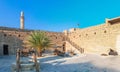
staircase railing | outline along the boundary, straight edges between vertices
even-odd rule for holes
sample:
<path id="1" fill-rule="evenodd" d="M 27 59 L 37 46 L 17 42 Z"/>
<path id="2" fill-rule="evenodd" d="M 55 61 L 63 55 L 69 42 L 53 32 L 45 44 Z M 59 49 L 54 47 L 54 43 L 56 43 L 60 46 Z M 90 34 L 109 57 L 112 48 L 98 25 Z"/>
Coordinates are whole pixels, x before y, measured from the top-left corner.
<path id="1" fill-rule="evenodd" d="M 65 41 L 67 41 L 74 47 L 79 51 L 81 52 L 79 53 L 84 53 L 84 48 L 82 48 L 72 41 L 69 39 L 71 38 L 65 37 Z"/>

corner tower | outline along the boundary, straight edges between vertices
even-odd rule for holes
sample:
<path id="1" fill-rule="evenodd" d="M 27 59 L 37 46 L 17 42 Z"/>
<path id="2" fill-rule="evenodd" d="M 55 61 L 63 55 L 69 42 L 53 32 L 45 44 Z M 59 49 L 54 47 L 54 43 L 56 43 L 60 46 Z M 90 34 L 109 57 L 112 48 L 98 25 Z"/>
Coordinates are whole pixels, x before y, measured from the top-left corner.
<path id="1" fill-rule="evenodd" d="M 24 29 L 24 13 L 25 12 L 21 11 L 20 22 L 20 29 Z"/>

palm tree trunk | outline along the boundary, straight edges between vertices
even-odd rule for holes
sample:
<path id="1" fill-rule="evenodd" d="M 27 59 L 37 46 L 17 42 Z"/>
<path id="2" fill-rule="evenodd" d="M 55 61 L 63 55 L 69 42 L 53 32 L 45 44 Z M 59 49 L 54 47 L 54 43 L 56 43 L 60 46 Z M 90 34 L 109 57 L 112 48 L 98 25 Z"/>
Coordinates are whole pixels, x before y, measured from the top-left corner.
<path id="1" fill-rule="evenodd" d="M 38 57 L 41 57 L 42 56 L 42 52 L 41 48 L 38 48 Z"/>

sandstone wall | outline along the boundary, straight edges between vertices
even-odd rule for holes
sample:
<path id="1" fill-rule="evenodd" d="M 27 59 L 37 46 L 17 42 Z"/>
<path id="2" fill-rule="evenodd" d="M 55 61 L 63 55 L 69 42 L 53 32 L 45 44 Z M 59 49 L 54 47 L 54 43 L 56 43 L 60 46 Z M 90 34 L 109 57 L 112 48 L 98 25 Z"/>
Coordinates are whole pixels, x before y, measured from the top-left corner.
<path id="1" fill-rule="evenodd" d="M 1 55 L 5 54 L 3 52 L 3 45 L 8 45 L 9 56 L 10 55 L 11 55 L 15 54 L 17 48 L 22 48 L 23 46 L 23 41 L 25 38 L 25 37 L 29 35 L 29 32 L 18 31 L 14 30 L 9 30 L 5 29 L 4 31 L 4 29 L 0 29 L 0 55 Z"/>
<path id="2" fill-rule="evenodd" d="M 118 24 L 118 22 L 116 23 L 111 25 L 103 24 L 96 26 L 91 27 L 83 29 L 76 29 L 74 32 L 70 32 L 68 35 L 69 38 L 75 43 L 81 47 L 84 48 L 84 53 L 96 53 L 100 54 L 104 53 L 108 54 L 110 48 L 112 48 L 112 49 L 117 51 L 116 45 L 117 39 L 117 38 L 120 34 L 120 21 Z"/>
<path id="3" fill-rule="evenodd" d="M 23 43 L 26 39 L 28 35 L 30 35 L 33 30 L 24 30 L 12 28 L 2 27 L 0 27 L 0 55 L 4 55 L 3 51 L 4 53 L 3 49 L 3 45 L 8 45 L 9 56 L 10 55 L 15 54 L 17 48 L 23 48 Z M 52 43 L 53 44 L 55 44 L 52 46 L 62 46 L 63 40 L 63 34 L 61 33 L 53 32 L 49 32 L 47 31 L 45 32 L 47 36 L 51 39 Z"/>
<path id="4" fill-rule="evenodd" d="M 68 42 L 66 40 L 66 50 L 64 50 L 68 53 L 73 52 L 76 54 L 80 54 L 80 51 L 79 51 L 73 46 Z"/>

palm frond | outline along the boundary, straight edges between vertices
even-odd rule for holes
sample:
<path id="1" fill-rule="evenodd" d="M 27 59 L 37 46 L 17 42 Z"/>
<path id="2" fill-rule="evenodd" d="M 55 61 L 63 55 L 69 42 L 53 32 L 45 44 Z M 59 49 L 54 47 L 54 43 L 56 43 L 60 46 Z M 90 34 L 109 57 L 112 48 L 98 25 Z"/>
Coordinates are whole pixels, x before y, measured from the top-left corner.
<path id="1" fill-rule="evenodd" d="M 39 48 L 47 48 L 51 46 L 52 44 L 51 45 L 51 40 L 46 36 L 44 32 L 40 31 L 36 31 L 32 32 L 33 33 L 29 36 L 28 36 L 27 40 L 27 44 L 32 47 L 38 49 Z M 43 49 L 41 49 L 41 50 L 42 50 Z"/>

